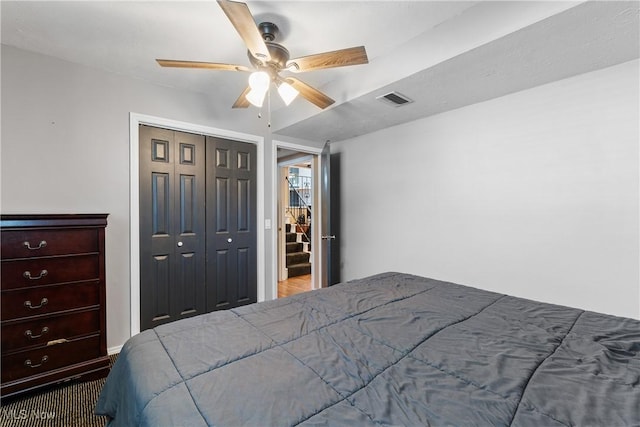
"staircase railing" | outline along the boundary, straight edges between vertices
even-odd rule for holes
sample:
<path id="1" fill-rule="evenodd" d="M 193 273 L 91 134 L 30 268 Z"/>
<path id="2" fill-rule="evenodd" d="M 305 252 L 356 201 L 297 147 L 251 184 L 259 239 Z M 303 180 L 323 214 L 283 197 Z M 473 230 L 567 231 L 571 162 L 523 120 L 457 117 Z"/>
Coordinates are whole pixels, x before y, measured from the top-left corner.
<path id="1" fill-rule="evenodd" d="M 289 202 L 289 206 L 287 206 L 286 211 L 293 219 L 295 222 L 296 226 L 301 225 L 307 225 L 307 218 L 311 218 L 311 208 L 305 201 L 303 197 L 298 190 L 291 182 L 287 176 L 286 178 L 288 184 L 290 193 Z M 309 228 L 301 227 L 296 227 L 296 231 L 300 230 L 304 235 L 307 242 L 311 242 L 310 235 L 306 232 L 311 228 L 309 223 Z M 293 193 L 294 197 L 290 197 Z"/>

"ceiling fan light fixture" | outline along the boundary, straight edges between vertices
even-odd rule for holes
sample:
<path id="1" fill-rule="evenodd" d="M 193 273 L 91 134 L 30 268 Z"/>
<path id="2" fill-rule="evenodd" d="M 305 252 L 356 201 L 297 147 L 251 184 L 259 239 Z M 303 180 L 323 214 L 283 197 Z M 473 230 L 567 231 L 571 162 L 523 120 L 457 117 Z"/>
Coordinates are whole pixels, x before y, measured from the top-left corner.
<path id="1" fill-rule="evenodd" d="M 264 71 L 256 71 L 249 76 L 248 82 L 251 89 L 260 92 L 265 92 L 265 94 L 268 89 L 271 81 L 271 79 L 268 73 Z"/>
<path id="2" fill-rule="evenodd" d="M 262 90 L 251 89 L 247 94 L 246 97 L 247 101 L 248 101 L 253 105 L 259 108 L 261 108 L 263 104 L 266 94 L 267 90 L 262 91 Z"/>
<path id="3" fill-rule="evenodd" d="M 281 82 L 278 88 L 278 92 L 280 96 L 288 107 L 295 98 L 296 98 L 299 93 L 299 91 L 289 84 L 285 82 Z"/>

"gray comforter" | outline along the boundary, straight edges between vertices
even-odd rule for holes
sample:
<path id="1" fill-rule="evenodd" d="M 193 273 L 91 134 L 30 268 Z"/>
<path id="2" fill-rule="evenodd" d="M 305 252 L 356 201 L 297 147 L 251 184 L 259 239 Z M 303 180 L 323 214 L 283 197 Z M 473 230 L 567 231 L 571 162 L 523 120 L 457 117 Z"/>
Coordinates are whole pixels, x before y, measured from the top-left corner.
<path id="1" fill-rule="evenodd" d="M 148 330 L 131 338 L 123 347 L 98 400 L 96 413 L 110 416 L 112 426 L 242 426 L 328 425 L 333 426 L 414 426 L 431 425 L 478 426 L 640 426 L 640 321 L 526 300 L 440 281 L 399 273 L 386 273 L 296 296 L 203 315 Z"/>

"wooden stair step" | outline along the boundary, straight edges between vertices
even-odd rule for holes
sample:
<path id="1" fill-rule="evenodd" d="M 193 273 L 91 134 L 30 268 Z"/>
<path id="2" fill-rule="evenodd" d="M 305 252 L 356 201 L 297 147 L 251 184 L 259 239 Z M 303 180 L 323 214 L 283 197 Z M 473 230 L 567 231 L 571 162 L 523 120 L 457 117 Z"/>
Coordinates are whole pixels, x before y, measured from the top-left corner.
<path id="1" fill-rule="evenodd" d="M 286 263 L 287 267 L 291 265 L 306 263 L 308 263 L 310 258 L 310 253 L 306 252 L 295 252 L 293 253 L 288 253 L 286 256 Z"/>
<path id="2" fill-rule="evenodd" d="M 290 253 L 303 252 L 304 245 L 300 242 L 287 242 L 286 245 L 286 253 L 288 254 Z"/>
<path id="3" fill-rule="evenodd" d="M 288 267 L 288 277 L 294 277 L 309 274 L 311 274 L 311 264 L 309 263 L 302 263 L 300 264 L 295 264 Z"/>

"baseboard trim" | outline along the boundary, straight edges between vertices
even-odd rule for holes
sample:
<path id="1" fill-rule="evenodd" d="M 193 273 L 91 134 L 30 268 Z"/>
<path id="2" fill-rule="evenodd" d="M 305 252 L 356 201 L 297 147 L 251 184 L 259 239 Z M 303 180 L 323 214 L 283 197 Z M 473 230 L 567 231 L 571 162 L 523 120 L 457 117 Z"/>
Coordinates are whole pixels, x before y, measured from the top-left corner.
<path id="1" fill-rule="evenodd" d="M 117 346 L 109 348 L 107 350 L 108 355 L 111 355 L 118 354 L 121 350 L 123 346 L 121 345 L 119 346 Z"/>

